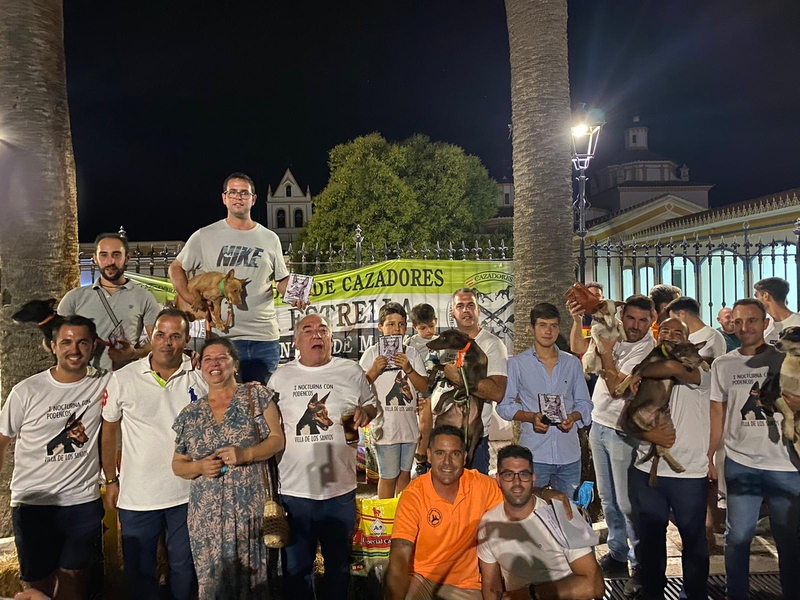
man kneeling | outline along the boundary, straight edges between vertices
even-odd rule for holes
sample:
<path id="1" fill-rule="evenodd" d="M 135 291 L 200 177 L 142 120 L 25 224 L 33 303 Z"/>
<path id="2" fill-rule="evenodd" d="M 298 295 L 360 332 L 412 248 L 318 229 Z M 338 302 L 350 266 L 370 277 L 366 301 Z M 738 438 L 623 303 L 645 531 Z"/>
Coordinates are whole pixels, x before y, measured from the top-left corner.
<path id="1" fill-rule="evenodd" d="M 604 581 L 598 564 L 590 547 L 574 549 L 565 548 L 559 544 L 534 511 L 543 502 L 534 495 L 533 457 L 529 449 L 513 444 L 499 450 L 496 479 L 504 498 L 503 502 L 486 513 L 480 523 L 477 549 L 482 577 L 483 600 L 500 600 L 504 595 L 511 600 L 570 598 L 576 600 L 585 600 L 602 597 L 604 593 Z"/>
<path id="2" fill-rule="evenodd" d="M 431 433 L 428 450 L 429 472 L 413 480 L 401 495 L 394 524 L 389 563 L 386 578 L 386 600 L 481 600 L 481 585 L 476 550 L 478 526 L 482 515 L 489 509 L 501 504 L 502 495 L 491 478 L 476 471 L 464 468 L 466 460 L 466 446 L 461 430 L 452 426 L 444 425 L 435 428 Z M 552 490 L 534 490 L 529 482 L 528 491 L 537 493 L 547 501 L 561 500 L 570 515 L 571 506 L 565 494 Z"/>

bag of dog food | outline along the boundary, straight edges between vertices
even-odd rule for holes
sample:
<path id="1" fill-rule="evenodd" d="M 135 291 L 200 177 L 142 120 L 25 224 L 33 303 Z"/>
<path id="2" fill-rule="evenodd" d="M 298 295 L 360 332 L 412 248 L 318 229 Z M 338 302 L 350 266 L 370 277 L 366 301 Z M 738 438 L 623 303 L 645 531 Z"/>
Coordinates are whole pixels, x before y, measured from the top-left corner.
<path id="1" fill-rule="evenodd" d="M 364 499 L 356 498 L 357 509 L 355 533 L 352 540 L 351 561 L 351 573 L 355 576 L 367 577 L 372 572 L 380 581 L 388 564 L 392 531 L 399 498 L 385 499 Z"/>

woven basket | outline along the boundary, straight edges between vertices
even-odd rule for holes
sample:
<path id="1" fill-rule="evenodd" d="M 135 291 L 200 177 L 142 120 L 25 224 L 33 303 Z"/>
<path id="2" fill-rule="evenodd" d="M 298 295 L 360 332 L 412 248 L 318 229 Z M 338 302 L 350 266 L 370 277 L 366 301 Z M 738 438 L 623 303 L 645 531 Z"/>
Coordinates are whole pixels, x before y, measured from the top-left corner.
<path id="1" fill-rule="evenodd" d="M 283 548 L 288 544 L 289 538 L 289 530 L 287 516 L 282 506 L 272 499 L 266 500 L 264 511 L 264 534 L 263 538 L 265 545 L 269 548 Z"/>

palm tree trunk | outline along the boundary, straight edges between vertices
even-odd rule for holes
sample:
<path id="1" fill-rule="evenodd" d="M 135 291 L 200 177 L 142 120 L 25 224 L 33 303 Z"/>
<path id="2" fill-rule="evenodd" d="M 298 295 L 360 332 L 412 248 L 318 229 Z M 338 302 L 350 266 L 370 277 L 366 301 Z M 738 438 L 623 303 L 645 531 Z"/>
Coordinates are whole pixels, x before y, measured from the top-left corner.
<path id="1" fill-rule="evenodd" d="M 0 397 L 4 402 L 12 387 L 21 380 L 52 365 L 52 357 L 41 347 L 42 336 L 35 326 L 14 324 L 9 317 L 24 302 L 36 298 L 60 297 L 79 283 L 76 185 L 67 97 L 63 34 L 62 0 L 0 0 L 0 156 L 0 301 Z M 9 483 L 13 457 L 9 451 L 0 478 L 0 536 L 10 536 Z"/>
<path id="2" fill-rule="evenodd" d="M 573 223 L 571 201 L 570 97 L 568 71 L 567 18 L 567 0 L 505 0 L 510 50 L 513 144 L 513 171 L 515 190 L 514 223 L 514 273 L 516 326 L 515 331 L 515 354 L 532 346 L 532 339 L 526 327 L 530 310 L 538 302 L 551 302 L 562 312 L 562 331 L 568 340 L 571 320 L 564 306 L 563 294 L 574 280 L 573 247 Z"/>

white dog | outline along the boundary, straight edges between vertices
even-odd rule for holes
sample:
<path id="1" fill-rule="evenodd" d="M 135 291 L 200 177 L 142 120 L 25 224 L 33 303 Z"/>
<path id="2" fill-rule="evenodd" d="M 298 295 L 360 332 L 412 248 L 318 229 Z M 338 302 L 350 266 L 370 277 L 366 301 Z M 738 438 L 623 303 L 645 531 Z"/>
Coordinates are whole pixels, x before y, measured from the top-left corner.
<path id="1" fill-rule="evenodd" d="M 584 373 L 600 375 L 602 370 L 601 354 L 604 350 L 607 343 L 613 345 L 618 341 L 623 341 L 627 338 L 621 322 L 616 316 L 617 309 L 625 303 L 610 300 L 603 300 L 592 316 L 591 338 L 587 352 L 583 355 L 582 362 Z"/>

